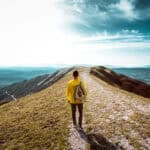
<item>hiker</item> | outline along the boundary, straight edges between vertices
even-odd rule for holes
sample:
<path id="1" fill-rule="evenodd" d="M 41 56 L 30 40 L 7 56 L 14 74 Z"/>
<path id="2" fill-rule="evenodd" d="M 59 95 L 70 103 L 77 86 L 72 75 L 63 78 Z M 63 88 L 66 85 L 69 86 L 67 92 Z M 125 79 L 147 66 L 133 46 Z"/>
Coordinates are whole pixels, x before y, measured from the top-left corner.
<path id="1" fill-rule="evenodd" d="M 76 107 L 78 107 L 79 116 L 78 121 L 79 128 L 83 129 L 82 128 L 82 124 L 83 112 L 83 102 L 85 101 L 87 93 L 84 82 L 80 80 L 79 73 L 76 69 L 73 73 L 73 79 L 68 82 L 66 90 L 67 102 L 70 103 L 71 107 L 72 113 L 73 126 L 76 127 L 77 127 L 76 118 Z"/>

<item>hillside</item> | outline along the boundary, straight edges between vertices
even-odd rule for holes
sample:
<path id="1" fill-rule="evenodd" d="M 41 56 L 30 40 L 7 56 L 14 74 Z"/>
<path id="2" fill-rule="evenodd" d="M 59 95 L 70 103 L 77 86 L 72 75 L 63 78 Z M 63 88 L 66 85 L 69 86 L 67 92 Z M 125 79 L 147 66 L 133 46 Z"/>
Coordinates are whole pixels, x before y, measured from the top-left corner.
<path id="1" fill-rule="evenodd" d="M 63 68 L 51 74 L 47 74 L 35 77 L 35 78 L 28 80 L 23 81 L 18 83 L 15 83 L 11 85 L 1 88 L 0 89 L 0 104 L 2 104 L 8 102 L 12 100 L 16 100 L 16 99 L 27 95 L 32 94 L 36 92 L 38 92 L 50 86 L 54 83 L 60 79 L 66 74 L 74 68 Z"/>
<path id="2" fill-rule="evenodd" d="M 141 81 L 131 78 L 122 74 L 119 74 L 103 66 L 96 66 L 98 67 L 93 67 L 90 69 L 90 73 L 94 75 L 102 80 L 103 80 L 109 84 L 114 86 L 125 90 L 142 96 L 145 97 L 150 98 L 150 84 L 145 83 Z"/>
<path id="3" fill-rule="evenodd" d="M 0 106 L 0 115 L 1 113 L 0 122 L 0 149 L 57 149 L 69 149 L 67 141 L 68 130 L 68 126 L 70 118 L 69 109 L 68 105 L 65 100 L 65 90 L 66 82 L 72 77 L 68 73 L 66 76 L 51 86 L 39 92 L 19 99 Z"/>
<path id="4" fill-rule="evenodd" d="M 0 122 L 0 149 L 49 149 L 53 150 L 60 149 L 58 150 L 68 149 L 79 150 L 89 149 L 93 150 L 100 149 L 148 149 L 150 146 L 149 136 L 150 136 L 149 126 L 150 118 L 149 119 L 150 111 L 150 99 L 142 97 L 115 87 L 103 81 L 90 73 L 90 68 L 83 68 L 78 68 L 80 71 L 82 79 L 85 80 L 88 91 L 88 96 L 84 108 L 84 131 L 82 134 L 73 128 L 71 122 L 70 106 L 66 103 L 65 90 L 66 84 L 72 77 L 72 72 L 68 73 L 55 83 L 41 91 L 24 97 L 0 106 L 0 115 L 1 113 Z"/>

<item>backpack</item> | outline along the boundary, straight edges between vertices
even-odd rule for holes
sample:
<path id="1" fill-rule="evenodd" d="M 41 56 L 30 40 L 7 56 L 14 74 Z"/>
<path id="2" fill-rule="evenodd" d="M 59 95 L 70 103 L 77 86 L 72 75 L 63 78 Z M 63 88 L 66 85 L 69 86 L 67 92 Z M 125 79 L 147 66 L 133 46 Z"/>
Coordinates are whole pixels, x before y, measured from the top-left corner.
<path id="1" fill-rule="evenodd" d="M 74 100 L 78 100 L 83 101 L 85 98 L 85 94 L 83 89 L 81 85 L 81 81 L 80 80 L 80 84 L 75 87 L 74 98 Z"/>

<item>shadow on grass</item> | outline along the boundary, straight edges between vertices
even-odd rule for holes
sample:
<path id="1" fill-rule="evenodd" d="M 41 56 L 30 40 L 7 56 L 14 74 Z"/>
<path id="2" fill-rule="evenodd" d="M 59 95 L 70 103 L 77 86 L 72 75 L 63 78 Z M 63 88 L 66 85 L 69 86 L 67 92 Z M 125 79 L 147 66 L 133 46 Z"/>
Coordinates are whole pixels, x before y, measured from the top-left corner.
<path id="1" fill-rule="evenodd" d="M 81 138 L 87 143 L 86 146 L 86 150 L 118 150 L 122 149 L 122 148 L 108 141 L 103 135 L 94 133 L 84 133 L 86 132 L 82 129 L 81 131 L 81 129 L 77 129 L 78 132 Z"/>

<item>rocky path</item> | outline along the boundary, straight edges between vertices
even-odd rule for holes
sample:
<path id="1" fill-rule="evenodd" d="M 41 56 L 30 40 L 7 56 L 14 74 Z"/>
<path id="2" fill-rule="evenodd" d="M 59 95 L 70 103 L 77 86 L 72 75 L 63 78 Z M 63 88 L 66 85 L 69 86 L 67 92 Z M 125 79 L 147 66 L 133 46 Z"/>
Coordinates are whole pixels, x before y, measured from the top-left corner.
<path id="1" fill-rule="evenodd" d="M 118 143 L 120 145 L 125 149 L 149 149 L 150 145 L 150 136 L 149 138 L 150 132 L 149 133 L 150 125 L 149 126 L 150 119 L 150 106 L 148 102 L 149 100 L 121 90 L 108 85 L 94 77 L 86 72 L 85 71 L 82 75 L 82 76 L 86 82 L 89 92 L 88 97 L 88 101 L 86 105 L 87 107 L 86 111 L 87 113 L 86 117 L 88 117 L 87 120 L 87 124 L 89 128 L 95 132 L 99 132 L 110 140 L 114 143 Z"/>
<path id="2" fill-rule="evenodd" d="M 150 120 L 150 110 L 149 99 L 143 98 L 119 89 L 112 87 L 88 73 L 88 70 L 83 71 L 81 75 L 85 82 L 87 86 L 88 92 L 87 102 L 85 104 L 84 114 L 85 122 L 86 126 L 83 125 L 86 132 L 98 133 L 102 135 L 112 142 L 118 145 L 124 149 L 132 150 L 133 149 L 149 149 L 150 145 L 150 130 L 149 132 L 150 126 L 149 124 Z M 81 136 L 77 130 L 75 130 L 70 124 L 70 135 L 69 139 L 70 139 L 69 143 L 71 144 L 71 148 L 75 150 L 85 150 L 86 145 L 86 141 Z"/>
<path id="3" fill-rule="evenodd" d="M 85 150 L 88 144 L 87 141 L 86 137 L 82 131 L 78 129 L 73 127 L 71 122 L 69 126 L 70 131 L 69 138 L 69 142 L 71 146 L 71 149 L 74 150 Z"/>

